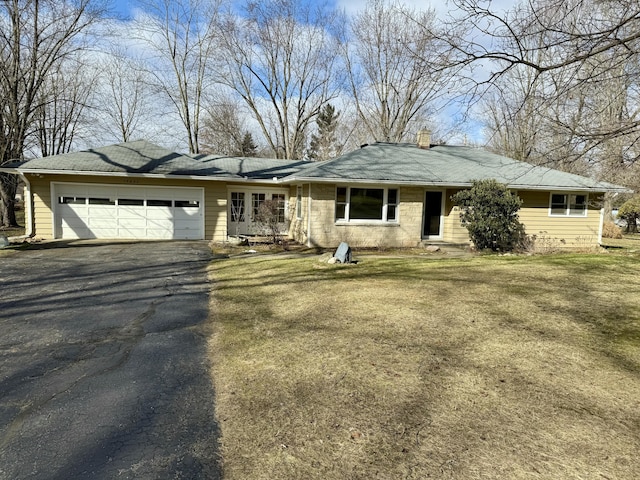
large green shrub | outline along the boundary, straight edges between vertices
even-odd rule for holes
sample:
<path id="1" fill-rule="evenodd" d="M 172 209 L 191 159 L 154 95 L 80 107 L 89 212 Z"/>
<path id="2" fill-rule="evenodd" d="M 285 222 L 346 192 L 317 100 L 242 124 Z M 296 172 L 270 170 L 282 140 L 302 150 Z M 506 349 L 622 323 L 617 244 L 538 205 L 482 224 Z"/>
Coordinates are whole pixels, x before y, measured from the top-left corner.
<path id="1" fill-rule="evenodd" d="M 520 243 L 524 238 L 524 228 L 518 218 L 518 212 L 522 202 L 519 197 L 507 189 L 507 186 L 492 179 L 473 181 L 471 189 L 459 191 L 451 197 L 452 201 L 461 207 L 460 219 L 469 232 L 470 237 L 477 249 L 484 250 L 489 249 L 493 251 L 510 251 L 518 247 Z"/>
<path id="2" fill-rule="evenodd" d="M 628 200 L 619 208 L 618 213 L 618 218 L 623 219 L 626 223 L 626 233 L 637 233 L 637 220 L 640 219 L 640 195 L 636 195 Z"/>

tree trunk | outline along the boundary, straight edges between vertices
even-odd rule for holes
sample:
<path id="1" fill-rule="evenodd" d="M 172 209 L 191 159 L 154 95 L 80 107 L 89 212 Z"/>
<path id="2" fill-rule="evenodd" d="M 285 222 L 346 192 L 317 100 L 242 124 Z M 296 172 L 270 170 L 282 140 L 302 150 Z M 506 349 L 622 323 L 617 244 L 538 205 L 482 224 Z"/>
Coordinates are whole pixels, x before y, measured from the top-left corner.
<path id="1" fill-rule="evenodd" d="M 17 188 L 17 184 L 15 176 L 5 173 L 0 173 L 0 227 L 16 227 L 18 226 L 15 213 L 15 196 Z"/>

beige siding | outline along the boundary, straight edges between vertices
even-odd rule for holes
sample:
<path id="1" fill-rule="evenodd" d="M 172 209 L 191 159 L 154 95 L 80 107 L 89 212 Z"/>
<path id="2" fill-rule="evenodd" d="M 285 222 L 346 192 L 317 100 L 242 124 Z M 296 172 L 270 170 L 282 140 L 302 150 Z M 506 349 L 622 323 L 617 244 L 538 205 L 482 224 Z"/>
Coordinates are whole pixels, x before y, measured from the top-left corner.
<path id="1" fill-rule="evenodd" d="M 303 184 L 302 218 L 296 218 L 296 186 L 289 186 L 289 200 L 290 236 L 299 242 L 322 247 L 333 248 L 343 241 L 358 247 L 410 247 L 418 245 L 421 241 L 423 207 L 425 187 L 399 187 L 398 223 L 341 223 L 335 221 L 335 206 L 336 184 Z M 227 241 L 227 184 L 223 182 L 171 179 L 59 175 L 28 176 L 34 200 L 34 233 L 36 237 L 46 239 L 54 238 L 51 200 L 51 182 L 141 185 L 154 186 L 199 187 L 204 188 L 205 206 L 205 239 L 220 242 Z M 553 217 L 549 215 L 549 191 L 519 191 L 519 195 L 523 202 L 520 212 L 520 218 L 528 234 L 560 247 L 583 247 L 597 244 L 600 221 L 599 210 L 590 206 L 586 217 Z M 457 189 L 447 189 L 444 193 L 443 241 L 458 244 L 469 243 L 468 232 L 460 223 L 459 210 L 449 199 Z M 595 199 L 590 195 L 590 204 Z"/>
<path id="2" fill-rule="evenodd" d="M 151 186 L 187 187 L 199 187 L 204 189 L 205 209 L 205 239 L 220 242 L 226 241 L 227 237 L 227 197 L 226 184 L 222 182 L 170 179 L 122 177 L 85 176 L 67 175 L 45 175 L 38 177 L 31 175 L 26 175 L 31 184 L 31 188 L 34 198 L 34 219 L 35 229 L 34 233 L 37 238 L 52 239 L 54 234 L 53 227 L 51 196 L 51 182 L 59 182 L 114 185 L 113 184 Z"/>
<path id="3" fill-rule="evenodd" d="M 565 248 L 587 247 L 597 245 L 600 221 L 600 210 L 590 205 L 586 217 L 573 217 L 549 216 L 550 191 L 519 191 L 518 194 L 523 202 L 518 216 L 525 227 L 526 234 L 530 236 L 536 236 L 539 242 L 543 241 L 549 246 Z M 459 190 L 449 189 L 446 194 L 444 241 L 452 243 L 469 243 L 468 233 L 465 227 L 461 224 L 459 216 L 459 208 L 452 204 L 450 197 Z M 590 202 L 596 198 L 590 195 Z"/>
<path id="4" fill-rule="evenodd" d="M 586 217 L 549 216 L 550 191 L 519 191 L 518 194 L 523 202 L 519 213 L 520 221 L 524 224 L 527 235 L 531 236 L 535 235 L 540 241 L 544 241 L 556 247 L 581 247 L 597 245 L 600 225 L 600 210 L 590 204 Z M 589 195 L 589 203 L 596 199 L 594 195 Z"/>
<path id="5" fill-rule="evenodd" d="M 443 239 L 444 242 L 456 244 L 469 244 L 470 242 L 468 231 L 462 224 L 460 220 L 460 209 L 452 202 L 451 197 L 460 189 L 447 189 L 445 192 L 445 207 L 444 216 Z"/>
<path id="6" fill-rule="evenodd" d="M 33 214 L 34 228 L 33 233 L 36 238 L 49 239 L 53 239 L 53 226 L 50 184 L 51 180 L 49 176 L 38 177 L 26 175 L 31 185 L 31 191 L 33 195 Z"/>

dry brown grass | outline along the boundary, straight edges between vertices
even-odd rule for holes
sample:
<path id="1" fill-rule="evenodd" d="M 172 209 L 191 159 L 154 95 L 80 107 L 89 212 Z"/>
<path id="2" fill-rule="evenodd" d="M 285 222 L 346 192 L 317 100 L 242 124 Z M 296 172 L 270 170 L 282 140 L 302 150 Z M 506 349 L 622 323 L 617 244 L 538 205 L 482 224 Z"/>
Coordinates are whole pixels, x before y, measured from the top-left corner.
<path id="1" fill-rule="evenodd" d="M 603 238 L 603 245 L 607 248 L 614 250 L 621 250 L 633 253 L 640 252 L 640 234 L 625 234 L 622 239 Z"/>
<path id="2" fill-rule="evenodd" d="M 25 229 L 24 225 L 25 219 L 25 214 L 23 206 L 19 205 L 16 209 L 16 219 L 20 227 L 4 228 L 0 226 L 0 235 L 8 237 L 16 236 L 20 236 L 25 234 Z"/>
<path id="3" fill-rule="evenodd" d="M 213 327 L 210 350 L 218 416 L 221 427 L 225 479 L 321 479 L 526 478 L 625 479 L 640 478 L 640 280 L 637 255 L 602 254 L 537 257 L 482 257 L 454 260 L 406 258 L 381 259 L 367 258 L 352 266 L 319 264 L 314 258 L 241 257 L 214 262 L 211 267 Z"/>

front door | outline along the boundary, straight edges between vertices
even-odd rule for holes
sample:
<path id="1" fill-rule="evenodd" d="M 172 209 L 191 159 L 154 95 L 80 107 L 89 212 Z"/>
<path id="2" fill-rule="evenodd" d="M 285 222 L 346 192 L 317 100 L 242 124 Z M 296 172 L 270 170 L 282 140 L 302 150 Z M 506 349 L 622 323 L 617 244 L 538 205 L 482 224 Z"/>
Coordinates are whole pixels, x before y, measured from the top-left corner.
<path id="1" fill-rule="evenodd" d="M 286 190 L 274 190 L 265 189 L 245 190 L 235 189 L 230 191 L 228 219 L 228 235 L 232 236 L 245 235 L 255 235 L 259 233 L 255 224 L 255 219 L 261 204 L 268 200 L 273 200 L 278 202 L 277 222 L 281 225 L 282 234 L 287 232 L 286 215 L 286 209 L 287 199 Z"/>
<path id="2" fill-rule="evenodd" d="M 441 238 L 442 232 L 442 218 L 443 192 L 439 191 L 427 191 L 425 194 L 423 222 L 423 230 L 422 234 L 423 238 L 428 239 Z"/>

